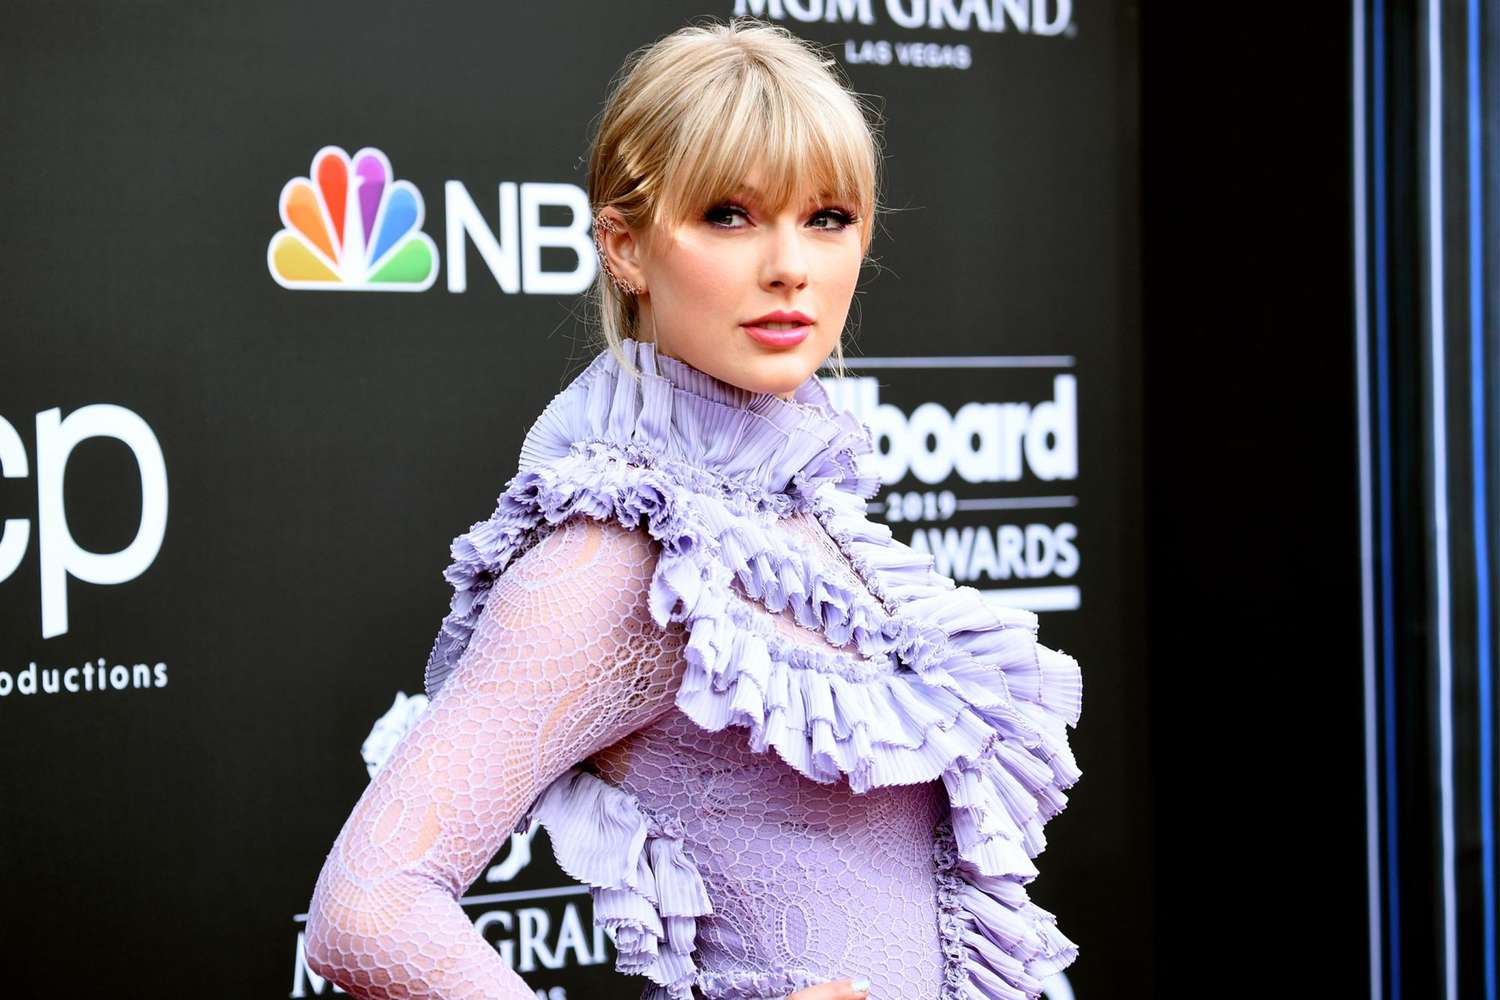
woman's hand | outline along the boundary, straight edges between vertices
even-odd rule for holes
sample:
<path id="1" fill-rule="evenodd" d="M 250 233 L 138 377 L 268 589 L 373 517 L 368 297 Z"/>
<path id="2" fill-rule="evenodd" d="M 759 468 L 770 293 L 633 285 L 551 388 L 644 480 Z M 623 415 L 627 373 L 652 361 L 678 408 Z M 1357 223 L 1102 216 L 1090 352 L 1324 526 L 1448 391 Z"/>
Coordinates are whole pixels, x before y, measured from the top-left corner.
<path id="1" fill-rule="evenodd" d="M 821 984 L 800 990 L 788 996 L 785 1000 L 868 1000 L 870 983 L 868 979 L 862 977 L 857 979 L 844 979 Z"/>

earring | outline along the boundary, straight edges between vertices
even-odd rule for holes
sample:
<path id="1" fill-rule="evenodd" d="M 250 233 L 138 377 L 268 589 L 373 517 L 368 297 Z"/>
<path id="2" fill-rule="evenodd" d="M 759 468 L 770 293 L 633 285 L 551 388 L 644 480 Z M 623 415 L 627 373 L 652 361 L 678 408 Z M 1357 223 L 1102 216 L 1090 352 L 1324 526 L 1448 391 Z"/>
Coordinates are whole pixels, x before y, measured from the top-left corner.
<path id="1" fill-rule="evenodd" d="M 637 286 L 628 280 L 616 275 L 611 267 L 599 234 L 599 226 L 613 233 L 621 231 L 619 227 L 610 216 L 601 213 L 596 214 L 596 224 L 594 232 L 594 241 L 601 266 L 622 293 L 634 295 L 644 291 L 644 287 Z"/>

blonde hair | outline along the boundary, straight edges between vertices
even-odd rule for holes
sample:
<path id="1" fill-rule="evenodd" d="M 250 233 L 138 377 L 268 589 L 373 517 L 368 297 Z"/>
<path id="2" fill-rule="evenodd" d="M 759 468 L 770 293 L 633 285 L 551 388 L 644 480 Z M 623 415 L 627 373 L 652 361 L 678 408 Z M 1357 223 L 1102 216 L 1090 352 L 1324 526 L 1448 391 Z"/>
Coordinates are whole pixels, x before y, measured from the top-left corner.
<path id="1" fill-rule="evenodd" d="M 880 192 L 878 117 L 846 81 L 833 58 L 781 26 L 745 16 L 726 22 L 699 20 L 629 54 L 615 80 L 591 142 L 586 191 L 596 219 L 601 208 L 614 208 L 632 229 L 673 228 L 734 193 L 756 162 L 764 165 L 767 205 L 780 209 L 802 190 L 819 190 L 848 205 L 858 214 L 862 254 L 868 253 Z M 602 266 L 593 287 L 601 335 L 622 365 L 629 368 L 620 346 L 622 337 L 639 337 L 639 311 L 637 297 L 620 292 Z M 843 333 L 833 353 L 836 372 L 843 375 Z"/>

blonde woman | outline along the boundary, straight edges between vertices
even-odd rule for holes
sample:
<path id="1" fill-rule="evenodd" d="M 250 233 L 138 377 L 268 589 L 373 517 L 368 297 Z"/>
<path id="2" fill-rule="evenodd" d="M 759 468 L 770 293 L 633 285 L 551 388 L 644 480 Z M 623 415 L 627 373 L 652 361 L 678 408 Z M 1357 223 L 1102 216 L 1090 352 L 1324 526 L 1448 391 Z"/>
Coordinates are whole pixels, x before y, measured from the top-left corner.
<path id="1" fill-rule="evenodd" d="M 595 918 L 615 944 L 618 971 L 645 976 L 650 1000 L 1037 998 L 1045 977 L 1071 963 L 1077 948 L 1026 895 L 1043 831 L 1079 775 L 1065 733 L 1079 718 L 1082 679 L 1075 661 L 1036 642 L 1034 614 L 991 607 L 864 515 L 874 491 L 868 430 L 832 404 L 814 372 L 841 353 L 842 334 L 877 210 L 879 147 L 867 112 L 825 56 L 780 27 L 746 19 L 691 24 L 630 56 L 594 136 L 587 179 L 602 270 L 597 287 L 605 348 L 536 418 L 494 514 L 455 540 L 446 576 L 456 591 L 425 669 L 431 704 L 366 789 L 333 846 L 313 894 L 306 931 L 308 965 L 355 996 L 532 999 L 533 993 L 467 919 L 457 901 L 513 830 L 544 826 L 563 869 L 591 887 Z"/>

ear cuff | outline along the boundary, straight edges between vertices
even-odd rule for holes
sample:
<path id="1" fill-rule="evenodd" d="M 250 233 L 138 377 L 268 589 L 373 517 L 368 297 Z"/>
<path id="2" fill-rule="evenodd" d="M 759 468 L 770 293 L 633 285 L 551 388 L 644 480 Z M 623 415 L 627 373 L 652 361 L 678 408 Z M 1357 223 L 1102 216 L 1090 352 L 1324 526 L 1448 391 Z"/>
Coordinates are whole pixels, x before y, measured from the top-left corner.
<path id="1" fill-rule="evenodd" d="M 625 294 L 634 295 L 644 291 L 643 287 L 637 286 L 631 282 L 615 274 L 611 267 L 603 246 L 599 231 L 600 226 L 612 233 L 621 231 L 618 225 L 611 217 L 600 212 L 595 215 L 594 242 L 601 267 L 610 277 L 617 289 Z"/>

